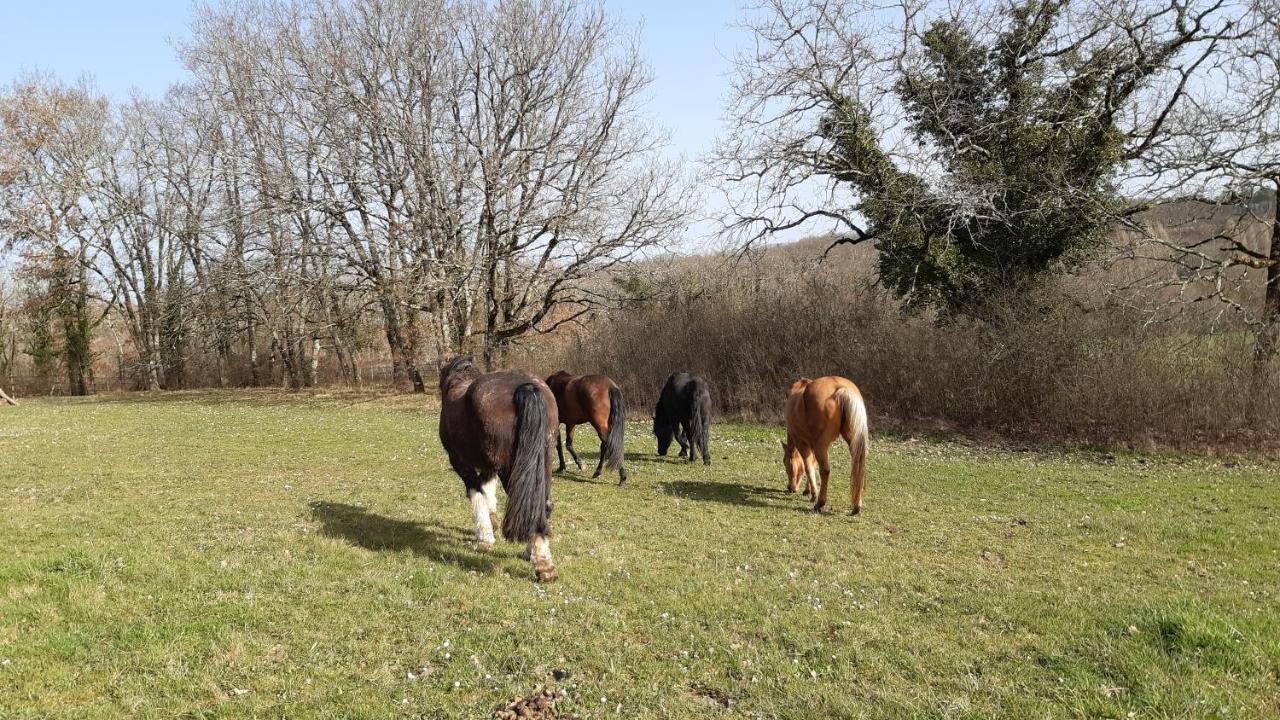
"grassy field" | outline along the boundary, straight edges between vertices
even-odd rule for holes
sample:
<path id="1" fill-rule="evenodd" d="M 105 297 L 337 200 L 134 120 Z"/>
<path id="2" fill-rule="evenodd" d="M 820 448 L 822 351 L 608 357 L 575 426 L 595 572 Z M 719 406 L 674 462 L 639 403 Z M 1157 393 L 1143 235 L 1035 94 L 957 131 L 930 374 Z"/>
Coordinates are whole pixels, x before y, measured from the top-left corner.
<path id="1" fill-rule="evenodd" d="M 847 452 L 836 455 L 832 514 L 810 516 L 802 499 L 784 494 L 777 427 L 721 424 L 713 428 L 711 468 L 656 457 L 644 423 L 628 428 L 631 481 L 623 488 L 573 472 L 557 478 L 554 550 L 562 581 L 539 587 L 513 544 L 482 552 L 473 541 L 469 507 L 438 446 L 434 412 L 422 398 L 338 394 L 302 396 L 262 393 L 202 393 L 31 401 L 0 415 L 0 718 L 214 717 L 476 718 L 548 684 L 566 691 L 557 708 L 586 718 L 1029 717 L 1279 717 L 1280 705 L 1280 464 L 1075 451 L 981 449 L 959 442 L 873 436 L 866 513 L 848 517 Z M 593 462 L 596 444 L 586 432 L 578 445 Z"/>

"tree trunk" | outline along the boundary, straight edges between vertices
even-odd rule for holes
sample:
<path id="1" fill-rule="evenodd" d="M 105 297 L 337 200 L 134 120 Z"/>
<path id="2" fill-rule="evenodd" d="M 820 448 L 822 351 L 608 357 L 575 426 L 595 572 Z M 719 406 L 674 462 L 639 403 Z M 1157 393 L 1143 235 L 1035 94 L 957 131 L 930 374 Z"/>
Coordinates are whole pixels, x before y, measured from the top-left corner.
<path id="1" fill-rule="evenodd" d="M 1259 331 L 1255 342 L 1254 363 L 1257 370 L 1264 370 L 1280 350 L 1280 179 L 1276 179 L 1277 192 L 1273 203 L 1270 245 L 1268 255 L 1270 262 L 1266 269 L 1266 280 L 1262 316 L 1263 326 Z"/>
<path id="2" fill-rule="evenodd" d="M 258 349 L 256 335 L 256 327 L 250 316 L 250 322 L 248 323 L 247 336 L 250 376 L 250 383 L 251 387 L 256 387 L 260 386 L 261 382 L 259 371 L 259 364 Z"/>
<path id="3" fill-rule="evenodd" d="M 313 337 L 311 344 L 311 355 L 309 367 L 309 375 L 308 379 L 310 387 L 318 384 L 319 380 L 318 375 L 321 345 L 321 341 L 319 337 Z"/>
<path id="4" fill-rule="evenodd" d="M 386 336 L 393 358 L 393 380 L 398 380 L 400 370 L 407 374 L 413 385 L 413 392 L 418 393 L 425 393 L 425 384 L 416 363 L 416 354 L 414 346 L 402 331 L 399 316 L 391 299 L 384 297 L 381 302 L 384 317 Z"/>

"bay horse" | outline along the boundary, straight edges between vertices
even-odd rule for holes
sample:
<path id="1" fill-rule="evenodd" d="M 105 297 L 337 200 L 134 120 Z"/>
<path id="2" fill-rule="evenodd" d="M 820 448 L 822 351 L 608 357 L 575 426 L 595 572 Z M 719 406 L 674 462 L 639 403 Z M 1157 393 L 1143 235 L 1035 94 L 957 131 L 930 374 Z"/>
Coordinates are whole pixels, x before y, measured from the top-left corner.
<path id="1" fill-rule="evenodd" d="M 684 370 L 678 370 L 669 376 L 661 391 L 654 415 L 653 432 L 657 439 L 658 455 L 665 456 L 674 437 L 681 449 L 678 457 L 696 461 L 697 453 L 701 453 L 704 464 L 709 465 L 711 460 L 708 450 L 711 399 L 708 384 L 701 377 Z"/>
<path id="2" fill-rule="evenodd" d="M 589 375 L 575 376 L 563 369 L 547 378 L 546 383 L 555 397 L 560 422 L 566 426 L 565 441 L 571 456 L 580 471 L 583 467 L 573 447 L 574 430 L 578 424 L 589 423 L 594 428 L 601 442 L 599 461 L 592 477 L 598 478 L 604 468 L 615 469 L 619 472 L 619 485 L 625 484 L 627 477 L 624 463 L 625 403 L 619 385 L 604 375 Z M 557 426 L 556 444 L 559 461 L 558 473 L 565 470 L 564 452 Z"/>
<path id="3" fill-rule="evenodd" d="M 469 355 L 455 357 L 440 367 L 441 413 L 438 433 L 453 469 L 463 481 L 473 509 L 478 543 L 489 549 L 494 545 L 493 527 L 497 522 L 496 484 L 500 480 L 509 498 L 501 524 L 502 536 L 510 542 L 528 542 L 528 554 L 538 581 L 553 581 L 557 576 L 549 546 L 551 503 L 550 495 L 552 436 L 558 426 L 555 400 L 549 388 L 539 379 L 524 371 L 510 370 L 482 374 Z"/>
<path id="4" fill-rule="evenodd" d="M 788 492 L 796 492 L 803 474 L 806 479 L 806 494 L 814 500 L 813 512 L 820 512 L 826 504 L 830 471 L 829 446 L 838 437 L 843 437 L 851 451 L 851 515 L 857 515 L 861 510 L 869 438 L 866 408 L 858 388 L 848 379 L 836 376 L 827 376 L 814 379 L 802 378 L 791 385 L 786 402 L 787 440 L 783 443 L 783 462 L 788 476 Z M 822 483 L 817 487 L 819 471 Z"/>

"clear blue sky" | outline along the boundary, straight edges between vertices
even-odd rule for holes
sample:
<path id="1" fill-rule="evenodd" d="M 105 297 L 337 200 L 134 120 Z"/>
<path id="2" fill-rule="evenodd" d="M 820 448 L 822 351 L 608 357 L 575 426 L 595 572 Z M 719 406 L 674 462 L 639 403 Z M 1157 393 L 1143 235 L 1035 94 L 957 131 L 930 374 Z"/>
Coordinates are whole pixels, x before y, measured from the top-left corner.
<path id="1" fill-rule="evenodd" d="M 69 81 L 87 73 L 107 95 L 124 99 L 133 88 L 147 95 L 161 95 L 169 84 L 183 79 L 185 71 L 175 57 L 172 43 L 187 36 L 191 5 L 183 0 L 6 0 L 0 15 L 0 85 L 6 85 L 24 72 L 35 70 L 49 72 Z M 694 160 L 707 149 L 717 133 L 727 84 L 728 59 L 744 35 L 733 27 L 742 14 L 736 0 L 606 0 L 610 11 L 626 25 L 641 24 L 642 50 L 656 75 L 648 107 L 655 120 L 670 131 L 674 151 Z"/>

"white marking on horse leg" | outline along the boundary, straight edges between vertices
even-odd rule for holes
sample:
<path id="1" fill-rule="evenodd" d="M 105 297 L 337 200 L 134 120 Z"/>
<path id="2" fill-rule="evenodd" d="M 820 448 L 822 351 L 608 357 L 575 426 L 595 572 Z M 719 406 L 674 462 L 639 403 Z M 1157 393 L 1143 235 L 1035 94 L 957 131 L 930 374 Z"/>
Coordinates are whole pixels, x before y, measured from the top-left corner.
<path id="1" fill-rule="evenodd" d="M 536 578 L 540 581 L 551 581 L 556 579 L 557 575 L 550 549 L 549 540 L 545 535 L 535 535 L 530 542 L 529 546 L 530 558 L 535 571 Z"/>
<path id="2" fill-rule="evenodd" d="M 492 547 L 495 541 L 488 501 L 483 491 L 472 489 L 469 493 L 476 525 L 476 532 L 477 540 L 482 546 Z"/>
<path id="3" fill-rule="evenodd" d="M 484 490 L 484 499 L 489 502 L 489 515 L 494 515 L 494 523 L 497 523 L 498 513 L 498 477 L 492 477 L 479 488 Z"/>

